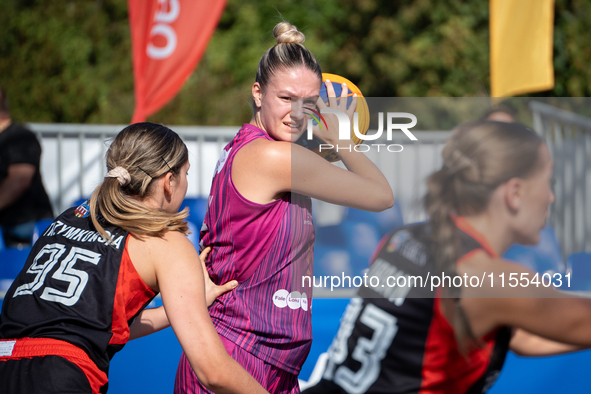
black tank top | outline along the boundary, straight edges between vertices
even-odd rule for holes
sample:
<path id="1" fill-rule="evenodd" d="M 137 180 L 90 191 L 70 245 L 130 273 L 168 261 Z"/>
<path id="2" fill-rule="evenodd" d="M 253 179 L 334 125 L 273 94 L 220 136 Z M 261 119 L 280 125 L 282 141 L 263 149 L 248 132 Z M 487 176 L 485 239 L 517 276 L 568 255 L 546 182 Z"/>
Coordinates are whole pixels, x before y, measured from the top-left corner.
<path id="1" fill-rule="evenodd" d="M 441 311 L 440 299 L 427 287 L 379 287 L 362 287 L 359 293 L 363 298 L 352 299 L 343 316 L 339 330 L 328 351 L 329 360 L 321 382 L 303 393 L 417 393 L 442 394 L 483 393 L 494 383 L 503 364 L 508 348 L 511 332 L 509 328 L 500 328 L 480 339 L 483 346 L 464 355 L 459 351 L 453 330 Z M 403 228 L 385 237 L 378 248 L 367 276 L 396 277 L 426 276 L 436 274 L 433 256 L 431 255 L 428 224 L 419 224 Z M 494 255 L 494 251 L 477 241 L 484 239 L 462 219 L 458 219 L 462 257 L 479 249 Z"/>
<path id="2" fill-rule="evenodd" d="M 141 279 L 132 264 L 127 251 L 128 232 L 110 225 L 104 228 L 112 235 L 112 242 L 105 241 L 95 230 L 89 216 L 88 205 L 84 204 L 78 207 L 69 209 L 57 218 L 35 243 L 23 269 L 12 284 L 5 297 L 0 318 L 0 339 L 35 338 L 51 338 L 69 342 L 85 350 L 101 370 L 107 372 L 110 359 L 128 341 L 130 324 L 137 315 L 157 295 Z"/>

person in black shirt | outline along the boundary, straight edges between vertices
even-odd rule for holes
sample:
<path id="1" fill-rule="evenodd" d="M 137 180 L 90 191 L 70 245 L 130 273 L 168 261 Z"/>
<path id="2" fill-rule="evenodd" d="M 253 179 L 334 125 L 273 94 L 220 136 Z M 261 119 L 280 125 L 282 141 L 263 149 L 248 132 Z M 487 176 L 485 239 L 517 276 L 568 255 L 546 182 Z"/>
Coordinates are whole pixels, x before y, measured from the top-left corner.
<path id="1" fill-rule="evenodd" d="M 52 207 L 48 196 L 43 186 L 40 171 L 41 146 L 33 132 L 13 122 L 10 115 L 7 96 L 0 86 L 0 224 L 6 245 L 10 247 L 20 244 L 29 244 L 33 233 L 34 225 L 37 220 L 53 217 Z"/>

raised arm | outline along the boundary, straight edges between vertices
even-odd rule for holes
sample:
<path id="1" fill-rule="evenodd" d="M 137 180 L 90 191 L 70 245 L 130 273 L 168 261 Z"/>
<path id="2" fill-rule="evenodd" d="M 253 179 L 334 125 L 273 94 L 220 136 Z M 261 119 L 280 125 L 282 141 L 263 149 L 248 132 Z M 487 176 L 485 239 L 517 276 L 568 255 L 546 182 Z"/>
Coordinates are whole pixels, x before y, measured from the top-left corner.
<path id="1" fill-rule="evenodd" d="M 325 117 L 329 127 L 318 136 L 328 144 L 339 145 L 338 154 L 346 168 L 341 168 L 328 162 L 313 152 L 293 143 L 262 140 L 254 141 L 243 148 L 237 153 L 232 170 L 232 179 L 238 190 L 246 197 L 252 201 L 260 203 L 267 203 L 278 197 L 281 193 L 295 192 L 332 203 L 370 211 L 381 211 L 391 207 L 394 203 L 393 193 L 387 180 L 378 168 L 361 152 L 354 151 L 354 143 L 350 140 L 338 140 L 338 124 L 334 115 L 329 115 Z M 341 99 L 338 105 L 333 96 L 329 103 L 329 108 L 339 109 L 352 116 L 355 103 L 346 109 L 346 99 Z M 329 95 L 334 95 L 332 84 L 328 83 L 327 88 Z M 344 98 L 348 92 L 345 86 L 341 92 Z"/>
<path id="2" fill-rule="evenodd" d="M 198 262 L 199 257 L 193 246 L 182 233 L 171 231 L 161 238 L 152 237 L 144 243 L 141 253 L 153 263 L 155 279 L 162 298 L 167 317 L 192 367 L 200 381 L 209 389 L 217 393 L 267 393 L 235 360 L 229 356 L 212 324 L 206 307 L 203 272 L 201 266 Z"/>

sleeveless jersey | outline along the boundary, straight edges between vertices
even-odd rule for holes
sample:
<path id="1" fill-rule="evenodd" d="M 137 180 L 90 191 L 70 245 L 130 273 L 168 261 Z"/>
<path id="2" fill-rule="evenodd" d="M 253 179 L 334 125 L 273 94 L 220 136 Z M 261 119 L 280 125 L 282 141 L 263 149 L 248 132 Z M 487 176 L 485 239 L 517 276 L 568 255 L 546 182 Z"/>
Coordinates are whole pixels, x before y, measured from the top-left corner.
<path id="1" fill-rule="evenodd" d="M 0 318 L 0 339 L 47 338 L 61 340 L 72 344 L 84 350 L 99 369 L 107 373 L 110 359 L 129 340 L 129 326 L 137 315 L 157 295 L 142 280 L 132 264 L 127 249 L 128 232 L 116 227 L 104 227 L 114 237 L 110 245 L 96 232 L 89 216 L 88 205 L 68 209 L 55 220 L 35 243 L 23 269 L 12 284 L 5 297 Z"/>
<path id="2" fill-rule="evenodd" d="M 232 168 L 235 155 L 244 146 L 255 139 L 262 138 L 273 141 L 264 131 L 250 124 L 245 124 L 233 140 L 224 148 L 214 174 L 207 211 L 200 236 L 200 244 L 214 246 L 208 257 L 208 270 L 213 281 L 219 285 L 235 278 L 239 283 L 238 287 L 218 298 L 208 310 L 218 333 L 256 357 L 270 364 L 293 374 L 298 373 L 309 352 L 312 338 L 310 300 L 312 296 L 311 287 L 302 288 L 302 275 L 312 275 L 314 231 L 311 212 L 311 198 L 289 192 L 282 198 L 266 204 L 260 204 L 249 201 L 239 193 L 232 181 Z"/>
<path id="3" fill-rule="evenodd" d="M 440 300 L 429 288 L 408 287 L 395 289 L 371 288 L 360 288 L 360 295 L 367 298 L 353 298 L 343 316 L 339 330 L 328 351 L 328 362 L 321 381 L 315 386 L 305 390 L 304 394 L 323 393 L 340 393 L 473 394 L 486 392 L 497 378 L 508 350 L 511 330 L 506 326 L 480 338 L 482 346 L 465 354 L 459 352 L 453 329 L 442 313 Z M 367 275 L 383 278 L 390 276 L 426 276 L 428 272 L 436 272 L 429 246 L 428 224 L 424 223 L 403 228 L 384 238 Z M 456 222 L 460 231 L 461 259 L 478 250 L 483 250 L 492 256 L 497 256 L 482 235 L 478 234 L 464 219 L 458 218 Z"/>

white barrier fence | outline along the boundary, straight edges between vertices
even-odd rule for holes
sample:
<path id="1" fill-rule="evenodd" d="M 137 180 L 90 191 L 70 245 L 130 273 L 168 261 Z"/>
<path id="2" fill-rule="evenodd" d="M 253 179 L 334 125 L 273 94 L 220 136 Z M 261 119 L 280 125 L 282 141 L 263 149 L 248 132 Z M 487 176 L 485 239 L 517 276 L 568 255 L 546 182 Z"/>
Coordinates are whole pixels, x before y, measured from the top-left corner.
<path id="1" fill-rule="evenodd" d="M 56 212 L 61 212 L 79 198 L 89 196 L 105 174 L 104 158 L 108 143 L 125 125 L 53 124 L 31 123 L 27 125 L 37 134 L 43 148 L 41 169 L 44 183 Z M 383 171 L 393 188 L 395 195 L 404 210 L 405 220 L 409 221 L 420 220 L 424 218 L 422 211 L 415 203 L 424 192 L 424 178 L 436 167 L 440 166 L 440 152 L 449 132 L 420 132 L 415 132 L 419 142 L 412 142 L 402 135 L 388 144 L 401 144 L 404 148 L 402 152 L 389 152 L 383 147 L 379 152 L 375 149 L 367 154 Z M 183 139 L 189 148 L 191 164 L 188 197 L 208 196 L 212 175 L 219 155 L 225 144 L 233 138 L 239 127 L 230 127 L 171 126 Z"/>
<path id="2" fill-rule="evenodd" d="M 44 183 L 56 214 L 70 206 L 73 202 L 82 197 L 88 197 L 103 178 L 106 172 L 104 157 L 110 141 L 125 125 L 56 124 L 37 123 L 27 124 L 36 134 L 41 143 L 43 149 L 41 168 Z M 188 196 L 208 195 L 211 179 L 219 154 L 227 142 L 233 138 L 238 128 L 228 127 L 175 126 L 173 129 L 180 135 L 188 146 L 191 165 Z"/>
<path id="3" fill-rule="evenodd" d="M 554 176 L 554 191 L 556 195 L 556 201 L 551 208 L 549 223 L 554 229 L 565 257 L 574 252 L 585 251 L 591 251 L 591 170 L 591 119 L 583 116 L 542 103 L 534 101 L 529 104 L 533 116 L 535 129 L 546 139 L 555 163 Z"/>

